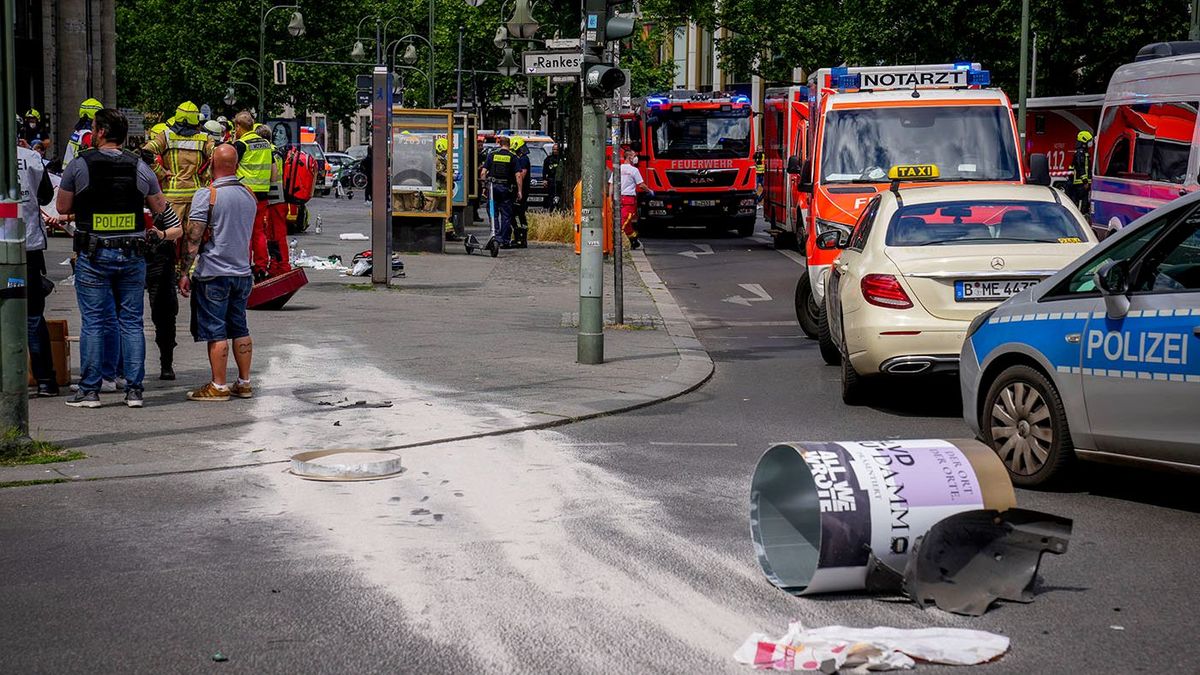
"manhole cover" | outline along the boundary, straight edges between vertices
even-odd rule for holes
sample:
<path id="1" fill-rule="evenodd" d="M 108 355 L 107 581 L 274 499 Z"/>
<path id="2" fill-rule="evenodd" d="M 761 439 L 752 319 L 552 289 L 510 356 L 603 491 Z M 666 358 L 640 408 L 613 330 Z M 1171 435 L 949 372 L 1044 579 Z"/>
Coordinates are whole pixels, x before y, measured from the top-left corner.
<path id="1" fill-rule="evenodd" d="M 395 453 L 384 451 L 343 449 L 301 452 L 291 457 L 291 473 L 304 479 L 323 481 L 352 481 L 375 480 L 391 477 L 402 473 L 401 457 Z"/>

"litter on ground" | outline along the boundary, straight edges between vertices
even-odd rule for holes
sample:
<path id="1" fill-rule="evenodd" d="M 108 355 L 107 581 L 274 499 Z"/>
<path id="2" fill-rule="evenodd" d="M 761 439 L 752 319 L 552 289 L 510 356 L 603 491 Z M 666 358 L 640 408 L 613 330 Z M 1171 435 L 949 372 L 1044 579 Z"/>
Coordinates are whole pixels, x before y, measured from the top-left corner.
<path id="1" fill-rule="evenodd" d="M 360 233 L 344 233 L 339 236 L 340 240 L 349 241 L 368 241 L 369 237 L 364 234 Z"/>

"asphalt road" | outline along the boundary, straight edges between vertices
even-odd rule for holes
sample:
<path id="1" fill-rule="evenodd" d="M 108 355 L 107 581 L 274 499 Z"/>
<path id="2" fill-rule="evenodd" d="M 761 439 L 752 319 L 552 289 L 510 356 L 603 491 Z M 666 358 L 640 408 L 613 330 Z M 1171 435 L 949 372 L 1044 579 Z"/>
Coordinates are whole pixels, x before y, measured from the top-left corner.
<path id="1" fill-rule="evenodd" d="M 558 429 L 428 448 L 405 453 L 408 474 L 397 480 L 352 484 L 307 483 L 282 474 L 279 467 L 0 490 L 0 672 L 744 672 L 730 656 L 752 630 L 781 635 L 791 620 L 816 625 L 957 626 L 1001 632 L 1012 638 L 1011 652 L 995 663 L 957 672 L 1194 672 L 1200 657 L 1194 626 L 1200 527 L 1200 479 L 1135 470 L 1084 465 L 1072 487 L 1056 493 L 1019 491 L 1018 504 L 1075 519 L 1069 553 L 1044 560 L 1037 597 L 1031 605 L 1005 604 L 974 620 L 866 596 L 792 597 L 770 586 L 757 567 L 748 532 L 749 476 L 759 455 L 774 441 L 965 437 L 953 380 L 882 385 L 871 407 L 841 405 L 837 370 L 823 365 L 813 343 L 800 337 L 790 300 L 800 266 L 761 238 L 716 238 L 685 232 L 646 242 L 650 258 L 717 363 L 713 380 L 694 393 L 642 410 Z"/>

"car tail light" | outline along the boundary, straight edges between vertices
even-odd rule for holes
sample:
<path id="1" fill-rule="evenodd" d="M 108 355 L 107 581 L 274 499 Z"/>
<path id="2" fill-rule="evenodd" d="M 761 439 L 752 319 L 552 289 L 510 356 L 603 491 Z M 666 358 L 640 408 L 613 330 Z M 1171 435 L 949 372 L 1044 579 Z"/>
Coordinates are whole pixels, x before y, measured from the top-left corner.
<path id="1" fill-rule="evenodd" d="M 883 307 L 897 309 L 907 309 L 913 307 L 913 303 L 896 277 L 892 275 L 870 274 L 862 278 L 861 289 L 865 300 L 871 304 Z"/>

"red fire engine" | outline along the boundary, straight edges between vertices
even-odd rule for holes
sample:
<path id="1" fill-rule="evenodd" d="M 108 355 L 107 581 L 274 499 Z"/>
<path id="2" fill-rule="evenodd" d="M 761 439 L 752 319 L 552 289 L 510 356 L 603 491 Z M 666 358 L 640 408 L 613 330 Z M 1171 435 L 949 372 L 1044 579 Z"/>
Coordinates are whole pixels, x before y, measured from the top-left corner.
<path id="1" fill-rule="evenodd" d="M 639 212 L 642 229 L 707 220 L 710 227 L 736 229 L 741 236 L 752 235 L 756 218 L 754 139 L 751 104 L 748 97 L 734 94 L 713 93 L 701 94 L 688 90 L 675 90 L 668 93 L 650 96 L 637 103 L 634 122 L 626 125 L 628 145 L 637 151 L 643 177 L 655 194 L 639 196 Z"/>
<path id="2" fill-rule="evenodd" d="M 788 161 L 801 165 L 809 156 L 808 139 L 810 107 L 809 86 L 780 87 L 766 90 L 762 116 L 764 165 L 763 211 L 778 248 L 797 248 L 807 217 L 809 193 L 800 190 L 798 175 L 787 171 Z"/>
<path id="3" fill-rule="evenodd" d="M 1025 155 L 1027 159 L 1034 154 L 1046 154 L 1054 184 L 1064 183 L 1069 179 L 1078 133 L 1086 130 L 1095 136 L 1104 100 L 1104 94 L 1091 95 L 1032 98 L 1027 100 Z"/>

